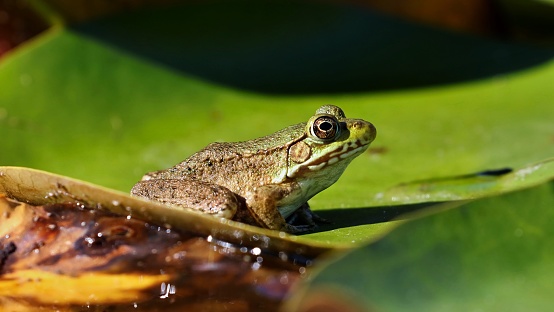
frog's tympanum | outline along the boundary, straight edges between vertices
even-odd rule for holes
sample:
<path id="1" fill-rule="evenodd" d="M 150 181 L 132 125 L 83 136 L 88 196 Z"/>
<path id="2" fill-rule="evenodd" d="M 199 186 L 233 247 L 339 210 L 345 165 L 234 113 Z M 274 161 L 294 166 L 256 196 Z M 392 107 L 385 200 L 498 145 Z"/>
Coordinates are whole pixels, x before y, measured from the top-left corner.
<path id="1" fill-rule="evenodd" d="M 290 126 L 273 134 L 249 141 L 230 143 L 213 143 L 171 168 L 146 174 L 131 190 L 132 195 L 166 203 L 196 209 L 209 214 L 271 229 L 297 233 L 312 229 L 317 223 L 324 220 L 311 212 L 307 203 L 310 198 L 335 183 L 351 161 L 366 150 L 375 137 L 376 133 L 375 127 L 369 122 L 359 119 L 348 119 L 338 106 L 326 105 L 319 108 L 307 123 L 302 123 Z M 302 218 L 305 224 L 293 225 L 291 219 Z"/>

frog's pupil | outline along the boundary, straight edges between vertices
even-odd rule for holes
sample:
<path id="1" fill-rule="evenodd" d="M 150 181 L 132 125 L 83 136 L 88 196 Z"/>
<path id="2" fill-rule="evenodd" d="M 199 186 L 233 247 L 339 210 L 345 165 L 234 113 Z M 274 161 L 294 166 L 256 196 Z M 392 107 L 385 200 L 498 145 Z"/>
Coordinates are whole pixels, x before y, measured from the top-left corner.
<path id="1" fill-rule="evenodd" d="M 331 123 L 329 122 L 323 122 L 320 126 L 320 128 L 324 131 L 328 131 L 332 129 L 333 127 Z"/>

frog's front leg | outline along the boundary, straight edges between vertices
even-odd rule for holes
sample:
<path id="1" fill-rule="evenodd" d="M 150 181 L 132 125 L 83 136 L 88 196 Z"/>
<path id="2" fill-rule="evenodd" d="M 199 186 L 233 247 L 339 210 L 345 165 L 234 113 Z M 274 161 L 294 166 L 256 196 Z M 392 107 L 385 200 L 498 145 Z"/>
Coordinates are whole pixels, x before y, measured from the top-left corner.
<path id="1" fill-rule="evenodd" d="M 225 187 L 214 184 L 194 180 L 178 179 L 152 179 L 138 182 L 131 190 L 131 195 L 165 203 L 185 207 L 192 208 L 208 214 L 223 218 L 230 219 L 234 216 L 240 203 L 235 194 Z"/>
<path id="2" fill-rule="evenodd" d="M 246 201 L 246 205 L 252 216 L 257 222 L 261 226 L 271 229 L 285 231 L 291 233 L 301 233 L 309 230 L 314 226 L 308 225 L 294 225 L 288 224 L 279 211 L 278 207 L 283 204 L 283 200 L 296 192 L 301 192 L 300 187 L 295 183 L 283 183 L 285 184 L 273 185 L 274 184 L 260 186 L 255 188 L 247 193 L 245 197 Z"/>

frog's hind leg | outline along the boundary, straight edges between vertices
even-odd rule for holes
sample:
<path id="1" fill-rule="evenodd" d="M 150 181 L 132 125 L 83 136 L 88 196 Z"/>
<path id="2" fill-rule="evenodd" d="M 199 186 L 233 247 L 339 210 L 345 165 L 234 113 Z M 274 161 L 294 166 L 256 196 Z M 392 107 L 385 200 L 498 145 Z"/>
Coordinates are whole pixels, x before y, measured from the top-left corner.
<path id="1" fill-rule="evenodd" d="M 138 182 L 131 190 L 131 195 L 168 204 L 194 209 L 215 216 L 230 219 L 234 216 L 240 204 L 235 194 L 225 187 L 209 183 L 193 180 L 167 179 L 153 179 Z"/>

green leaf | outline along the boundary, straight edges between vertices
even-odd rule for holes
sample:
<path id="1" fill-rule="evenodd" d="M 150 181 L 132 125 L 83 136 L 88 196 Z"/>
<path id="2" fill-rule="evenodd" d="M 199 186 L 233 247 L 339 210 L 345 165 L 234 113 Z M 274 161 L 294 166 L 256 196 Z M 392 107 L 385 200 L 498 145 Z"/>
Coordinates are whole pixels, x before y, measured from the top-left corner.
<path id="1" fill-rule="evenodd" d="M 411 182 L 398 185 L 379 195 L 382 198 L 386 201 L 393 199 L 399 202 L 431 202 L 461 200 L 497 195 L 511 191 L 532 187 L 546 182 L 554 178 L 554 159 L 550 159 L 515 170 L 509 168 L 505 168 L 497 170 L 490 170 L 458 176 L 438 178 Z"/>
<path id="2" fill-rule="evenodd" d="M 369 152 L 355 159 L 338 183 L 310 200 L 312 207 L 335 222 L 323 231 L 303 237 L 305 242 L 316 240 L 334 245 L 355 244 L 379 237 L 396 225 L 377 218 L 359 217 L 366 214 L 395 216 L 422 206 L 388 207 L 422 202 L 402 193 L 406 200 L 395 200 L 399 195 L 384 197 L 394 186 L 415 181 L 452 177 L 503 167 L 520 168 L 554 156 L 553 90 L 550 86 L 554 78 L 553 51 L 463 36 L 417 26 L 346 6 L 315 3 L 255 5 L 251 2 L 226 2 L 136 11 L 89 23 L 72 29 L 54 28 L 0 62 L 0 125 L 1 141 L 0 165 L 25 166 L 57 173 L 127 192 L 145 172 L 170 167 L 211 142 L 247 140 L 271 133 L 293 123 L 306 121 L 321 104 L 332 103 L 341 106 L 349 117 L 363 118 L 376 124 L 378 135 Z"/>
<path id="3" fill-rule="evenodd" d="M 309 304 L 325 295 L 325 301 L 344 309 L 353 303 L 361 304 L 365 311 L 470 311 L 474 310 L 495 311 L 519 311 L 523 310 L 548 311 L 552 305 L 554 258 L 553 246 L 554 224 L 554 184 L 551 182 L 526 190 L 474 201 L 461 207 L 423 218 L 403 225 L 378 242 L 355 250 L 329 264 L 313 278 L 306 289 L 297 291 L 298 296 L 290 302 L 289 310 Z"/>

